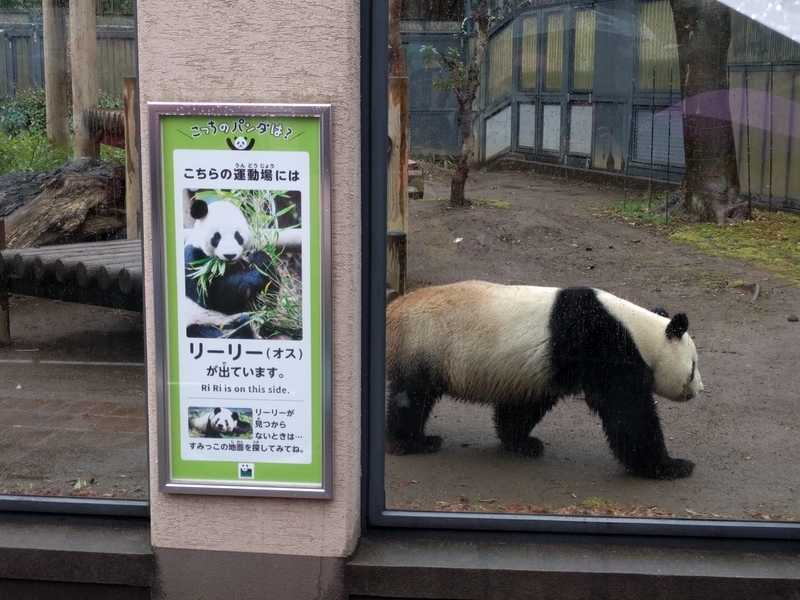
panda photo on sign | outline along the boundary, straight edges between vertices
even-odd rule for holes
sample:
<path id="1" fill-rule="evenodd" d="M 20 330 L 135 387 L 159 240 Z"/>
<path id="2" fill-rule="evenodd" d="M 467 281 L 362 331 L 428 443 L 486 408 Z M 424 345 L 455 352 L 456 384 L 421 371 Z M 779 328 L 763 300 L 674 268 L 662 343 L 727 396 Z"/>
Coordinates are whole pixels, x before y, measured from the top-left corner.
<path id="1" fill-rule="evenodd" d="M 243 412 L 253 413 L 249 410 L 241 411 L 233 411 L 228 408 L 216 407 L 212 409 L 198 409 L 190 408 L 190 413 L 202 413 L 188 418 L 190 433 L 194 437 L 220 438 L 224 434 L 230 437 L 252 437 L 252 425 L 243 418 Z M 250 418 L 252 421 L 252 414 L 248 414 Z"/>
<path id="2" fill-rule="evenodd" d="M 443 439 L 425 434 L 425 425 L 434 406 L 444 393 L 463 402 L 493 406 L 496 431 L 504 449 L 531 457 L 542 454 L 544 443 L 529 434 L 563 396 L 583 393 L 589 408 L 599 416 L 613 454 L 629 472 L 646 478 L 669 479 L 690 476 L 695 465 L 689 460 L 669 457 L 653 394 L 678 402 L 691 400 L 703 389 L 695 345 L 688 333 L 688 319 L 684 313 L 668 318 L 663 311 L 653 312 L 604 291 L 583 287 L 561 289 L 529 286 L 508 286 L 475 281 L 419 289 L 392 302 L 387 309 L 386 334 L 386 375 L 387 379 L 386 452 L 391 454 L 430 453 L 438 451 Z"/>
<path id="3" fill-rule="evenodd" d="M 187 333 L 188 337 L 220 337 L 253 338 L 255 334 L 250 326 L 250 312 L 254 300 L 264 292 L 270 297 L 276 295 L 278 284 L 275 261 L 263 251 L 253 248 L 254 243 L 249 224 L 239 208 L 227 200 L 209 202 L 194 198 L 188 211 L 194 220 L 194 227 L 186 231 L 184 246 L 185 284 L 185 298 L 184 311 L 186 315 Z M 218 259 L 221 263 L 213 274 L 203 279 L 198 274 L 198 265 L 202 265 L 206 259 Z"/>

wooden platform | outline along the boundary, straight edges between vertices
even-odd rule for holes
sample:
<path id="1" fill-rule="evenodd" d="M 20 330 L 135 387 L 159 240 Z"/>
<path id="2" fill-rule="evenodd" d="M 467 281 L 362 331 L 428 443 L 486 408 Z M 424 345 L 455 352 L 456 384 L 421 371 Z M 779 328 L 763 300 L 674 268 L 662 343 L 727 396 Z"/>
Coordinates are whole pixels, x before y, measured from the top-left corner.
<path id="1" fill-rule="evenodd" d="M 125 240 L 3 250 L 0 254 L 0 293 L 24 295 L 141 312 L 143 308 L 142 279 L 142 254 L 141 239 Z"/>

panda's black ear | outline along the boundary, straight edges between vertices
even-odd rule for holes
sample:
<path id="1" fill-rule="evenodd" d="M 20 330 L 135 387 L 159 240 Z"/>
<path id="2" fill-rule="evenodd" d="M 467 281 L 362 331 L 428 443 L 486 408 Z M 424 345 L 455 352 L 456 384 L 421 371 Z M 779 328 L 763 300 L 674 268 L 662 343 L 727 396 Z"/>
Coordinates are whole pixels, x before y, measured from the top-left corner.
<path id="1" fill-rule="evenodd" d="M 220 407 L 216 407 L 215 409 L 214 407 L 213 414 L 215 414 L 215 415 L 222 411 Z"/>
<path id="2" fill-rule="evenodd" d="M 204 219 L 208 213 L 208 204 L 203 200 L 194 200 L 190 206 L 190 216 L 196 220 Z"/>
<path id="3" fill-rule="evenodd" d="M 666 327 L 666 334 L 669 339 L 680 339 L 688 329 L 688 317 L 683 313 L 679 313 L 674 316 Z"/>
<path id="4" fill-rule="evenodd" d="M 669 318 L 669 315 L 667 311 L 663 308 L 658 307 L 656 308 L 651 309 L 651 312 L 663 317 Z"/>

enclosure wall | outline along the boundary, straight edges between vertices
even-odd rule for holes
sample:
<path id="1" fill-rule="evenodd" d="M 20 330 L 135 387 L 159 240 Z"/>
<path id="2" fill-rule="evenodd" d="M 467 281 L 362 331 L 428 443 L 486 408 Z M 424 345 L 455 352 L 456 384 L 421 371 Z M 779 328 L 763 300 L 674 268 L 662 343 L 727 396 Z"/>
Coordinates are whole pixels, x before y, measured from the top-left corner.
<path id="1" fill-rule="evenodd" d="M 145 265 L 152 266 L 153 213 L 150 199 L 158 196 L 152 188 L 147 117 L 147 102 L 303 103 L 332 104 L 332 201 L 336 214 L 332 216 L 333 410 L 333 500 L 275 499 L 165 494 L 159 492 L 157 443 L 156 400 L 155 312 L 163 309 L 152 295 L 153 272 L 146 273 L 149 291 L 146 308 L 152 542 L 161 566 L 178 570 L 185 562 L 171 559 L 167 548 L 249 553 L 250 559 L 259 554 L 341 558 L 352 550 L 358 535 L 360 458 L 360 306 L 359 295 L 360 261 L 359 150 L 360 128 L 359 99 L 359 5 L 356 0 L 336 0 L 324 3 L 299 3 L 286 0 L 269 0 L 255 4 L 238 0 L 222 3 L 210 0 L 181 4 L 165 0 L 139 0 L 137 4 L 139 100 L 142 137 L 142 176 Z M 216 559 L 213 554 L 204 558 L 213 570 Z M 161 578 L 175 574 L 162 569 Z"/>

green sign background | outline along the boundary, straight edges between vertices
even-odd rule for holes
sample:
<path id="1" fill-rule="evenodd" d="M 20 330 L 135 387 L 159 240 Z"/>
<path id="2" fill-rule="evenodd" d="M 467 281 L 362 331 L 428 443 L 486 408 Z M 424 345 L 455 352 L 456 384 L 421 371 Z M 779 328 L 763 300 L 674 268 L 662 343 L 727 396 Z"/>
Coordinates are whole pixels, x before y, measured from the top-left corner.
<path id="1" fill-rule="evenodd" d="M 320 118 L 316 116 L 229 116 L 217 115 L 162 115 L 161 120 L 161 138 L 163 163 L 164 235 L 166 307 L 167 319 L 167 386 L 170 483 L 218 483 L 240 486 L 314 487 L 323 485 L 323 395 L 322 374 L 323 356 L 321 267 L 322 263 L 321 194 L 321 171 L 322 167 Z M 251 460 L 213 461 L 183 460 L 181 456 L 181 428 L 185 425 L 181 413 L 181 375 L 179 367 L 179 327 L 177 306 L 184 292 L 183 256 L 176 256 L 177 235 L 182 235 L 183 224 L 175 222 L 176 206 L 173 155 L 174 150 L 229 150 L 226 139 L 237 136 L 256 137 L 255 151 L 299 151 L 309 153 L 310 195 L 303 207 L 303 227 L 310 227 L 310 247 L 302 252 L 302 270 L 310 274 L 309 290 L 303 289 L 303 302 L 310 302 L 310 326 L 305 329 L 311 344 L 311 369 L 312 459 L 310 464 L 294 464 L 255 462 Z M 291 127 L 288 139 L 268 132 L 260 135 L 256 132 L 201 134 L 197 138 L 191 135 L 207 127 L 210 119 L 218 126 L 222 123 L 233 123 L 241 119 L 247 125 L 256 126 L 260 123 L 281 124 L 283 134 Z M 256 467 L 254 479 L 241 480 L 238 476 L 239 462 L 253 463 Z"/>

